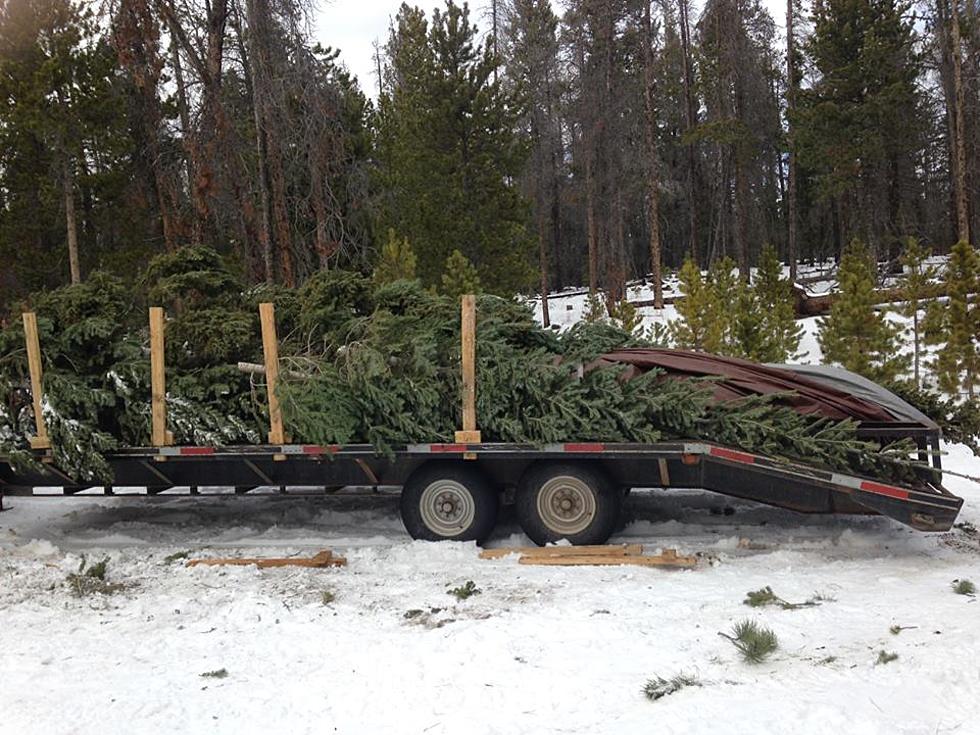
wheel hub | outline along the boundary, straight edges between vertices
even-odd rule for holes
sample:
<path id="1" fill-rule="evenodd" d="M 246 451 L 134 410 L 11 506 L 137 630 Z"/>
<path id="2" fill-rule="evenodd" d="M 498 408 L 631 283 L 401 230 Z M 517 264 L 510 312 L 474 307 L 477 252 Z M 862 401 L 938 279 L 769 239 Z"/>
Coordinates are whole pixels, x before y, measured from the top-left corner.
<path id="1" fill-rule="evenodd" d="M 431 531 L 443 537 L 453 537 L 463 532 L 473 524 L 475 516 L 475 502 L 468 488 L 453 480 L 437 480 L 429 485 L 423 492 L 420 501 L 420 508 L 422 520 Z"/>
<path id="2" fill-rule="evenodd" d="M 537 501 L 538 512 L 544 523 L 554 532 L 560 534 L 573 535 L 586 529 L 592 522 L 596 514 L 596 503 L 594 491 L 583 481 L 575 477 L 561 476 L 549 479 L 542 487 L 538 494 Z"/>

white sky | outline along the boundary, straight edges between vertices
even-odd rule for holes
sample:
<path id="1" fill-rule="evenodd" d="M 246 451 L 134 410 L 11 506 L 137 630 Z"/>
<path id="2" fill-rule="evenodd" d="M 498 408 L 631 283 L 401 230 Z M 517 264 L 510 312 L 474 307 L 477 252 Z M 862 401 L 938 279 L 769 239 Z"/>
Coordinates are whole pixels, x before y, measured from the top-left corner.
<path id="1" fill-rule="evenodd" d="M 321 4 L 316 16 L 315 36 L 321 44 L 340 49 L 340 58 L 358 79 L 362 88 L 370 97 L 376 97 L 377 83 L 375 69 L 373 44 L 376 40 L 382 43 L 386 40 L 390 19 L 395 17 L 402 0 L 320 0 Z M 484 20 L 490 4 L 489 0 L 471 0 L 470 5 L 471 18 L 475 19 L 482 28 L 490 26 Z M 784 27 L 786 5 L 785 0 L 765 0 L 781 34 Z M 430 13 L 434 7 L 444 7 L 444 0 L 408 0 L 409 5 L 421 7 Z M 554 4 L 560 7 L 561 2 L 553 0 Z M 695 0 L 695 5 L 700 7 L 700 2 Z M 455 0 L 461 5 L 463 0 Z"/>

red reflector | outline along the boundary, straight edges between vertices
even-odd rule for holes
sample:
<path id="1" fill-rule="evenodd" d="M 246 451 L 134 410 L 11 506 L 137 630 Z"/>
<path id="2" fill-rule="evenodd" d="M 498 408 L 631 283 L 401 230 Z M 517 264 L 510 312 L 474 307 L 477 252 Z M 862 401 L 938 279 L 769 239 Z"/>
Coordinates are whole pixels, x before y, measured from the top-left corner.
<path id="1" fill-rule="evenodd" d="M 605 451 L 605 445 L 601 443 L 567 443 L 563 445 L 564 452 L 601 452 Z"/>
<path id="2" fill-rule="evenodd" d="M 215 447 L 183 447 L 179 450 L 181 455 L 211 455 L 215 453 Z"/>
<path id="3" fill-rule="evenodd" d="M 461 453 L 467 451 L 468 446 L 464 444 L 430 444 L 430 452 Z"/>
<path id="4" fill-rule="evenodd" d="M 328 453 L 335 453 L 339 451 L 339 447 L 335 445 L 326 446 L 310 445 L 303 445 L 303 453 L 310 455 L 318 455 Z"/>
<path id="5" fill-rule="evenodd" d="M 719 447 L 711 447 L 709 453 L 713 456 L 732 461 L 741 463 L 754 464 L 756 459 L 754 455 L 749 454 Z"/>
<path id="6" fill-rule="evenodd" d="M 908 491 L 898 488 L 869 481 L 862 481 L 860 485 L 861 490 L 896 498 L 903 499 L 908 499 L 909 495 Z"/>

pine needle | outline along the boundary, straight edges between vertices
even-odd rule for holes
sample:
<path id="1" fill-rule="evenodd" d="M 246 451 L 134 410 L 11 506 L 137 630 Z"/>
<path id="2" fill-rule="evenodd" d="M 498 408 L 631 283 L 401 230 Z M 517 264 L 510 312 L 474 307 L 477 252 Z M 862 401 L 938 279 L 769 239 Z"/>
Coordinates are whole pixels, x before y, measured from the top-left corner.
<path id="1" fill-rule="evenodd" d="M 679 674 L 669 679 L 665 679 L 661 677 L 656 677 L 648 680 L 642 689 L 644 694 L 650 701 L 655 701 L 675 693 L 683 688 L 695 686 L 698 687 L 702 686 L 702 682 L 695 676 L 683 674 Z"/>
<path id="2" fill-rule="evenodd" d="M 752 664 L 758 664 L 762 662 L 778 649 L 778 638 L 773 631 L 750 620 L 742 620 L 734 625 L 730 634 L 718 633 L 723 637 L 731 641 L 746 662 Z"/>

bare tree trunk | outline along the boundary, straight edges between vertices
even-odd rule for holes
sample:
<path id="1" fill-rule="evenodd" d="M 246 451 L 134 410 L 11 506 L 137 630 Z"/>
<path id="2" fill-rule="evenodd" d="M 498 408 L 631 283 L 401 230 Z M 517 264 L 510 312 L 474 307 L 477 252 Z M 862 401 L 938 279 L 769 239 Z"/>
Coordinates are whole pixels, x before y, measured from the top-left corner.
<path id="1" fill-rule="evenodd" d="M 678 0 L 683 61 L 683 83 L 685 103 L 685 133 L 690 136 L 697 123 L 697 115 L 693 93 L 693 73 L 692 69 L 689 12 L 689 0 Z M 689 228 L 689 244 L 690 256 L 696 262 L 701 262 L 699 251 L 698 220 L 695 203 L 697 196 L 696 188 L 698 183 L 696 150 L 694 142 L 689 142 L 687 146 L 688 165 L 687 170 Z"/>
<path id="2" fill-rule="evenodd" d="M 544 209 L 539 201 L 537 221 L 538 225 L 539 255 L 540 287 L 542 314 L 542 322 L 545 327 L 550 326 L 550 318 L 548 296 L 548 236 Z"/>
<path id="3" fill-rule="evenodd" d="M 587 230 L 589 293 L 595 295 L 598 289 L 598 240 L 596 214 L 595 189 L 595 179 L 592 160 L 593 152 L 588 150 L 586 164 L 586 220 Z"/>
<path id="4" fill-rule="evenodd" d="M 787 252 L 790 281 L 796 283 L 799 254 L 798 243 L 797 163 L 793 131 L 792 114 L 795 109 L 797 80 L 796 75 L 794 21 L 795 17 L 794 0 L 787 0 L 786 32 L 787 36 L 787 137 L 789 150 L 787 194 L 787 219 L 788 229 Z"/>
<path id="5" fill-rule="evenodd" d="M 81 282 L 81 275 L 78 242 L 78 236 L 75 207 L 74 180 L 74 171 L 70 159 L 66 154 L 63 166 L 63 192 L 65 209 L 67 241 L 71 284 L 77 284 Z"/>
<path id="6" fill-rule="evenodd" d="M 659 219 L 660 211 L 659 153 L 657 144 L 656 113 L 654 102 L 653 46 L 653 36 L 650 4 L 649 0 L 644 0 L 643 18 L 644 84 L 645 134 L 648 163 L 648 175 L 647 179 L 649 206 L 649 243 L 651 262 L 651 276 L 653 283 L 655 308 L 663 310 L 662 269 L 662 262 Z"/>
<path id="7" fill-rule="evenodd" d="M 272 251 L 269 180 L 266 128 L 260 100 L 267 91 L 262 83 L 261 67 L 265 62 L 261 47 L 259 11 L 258 4 L 264 0 L 249 0 L 247 5 L 249 50 L 246 61 L 249 71 L 253 123 L 255 130 L 255 143 L 257 172 L 259 221 L 257 234 L 266 283 L 275 283 L 275 274 Z"/>
<path id="8" fill-rule="evenodd" d="M 955 114 L 954 146 L 956 163 L 955 170 L 956 204 L 958 240 L 970 243 L 969 213 L 966 168 L 966 146 L 965 139 L 966 127 L 964 111 L 965 101 L 965 92 L 962 75 L 961 35 L 960 29 L 958 0 L 952 0 L 950 11 Z"/>
<path id="9" fill-rule="evenodd" d="M 280 146 L 277 140 L 267 140 L 269 159 L 269 168 L 274 221 L 275 221 L 276 244 L 284 282 L 287 286 L 294 287 L 296 282 L 292 248 L 292 239 L 288 213 L 285 177 Z"/>

